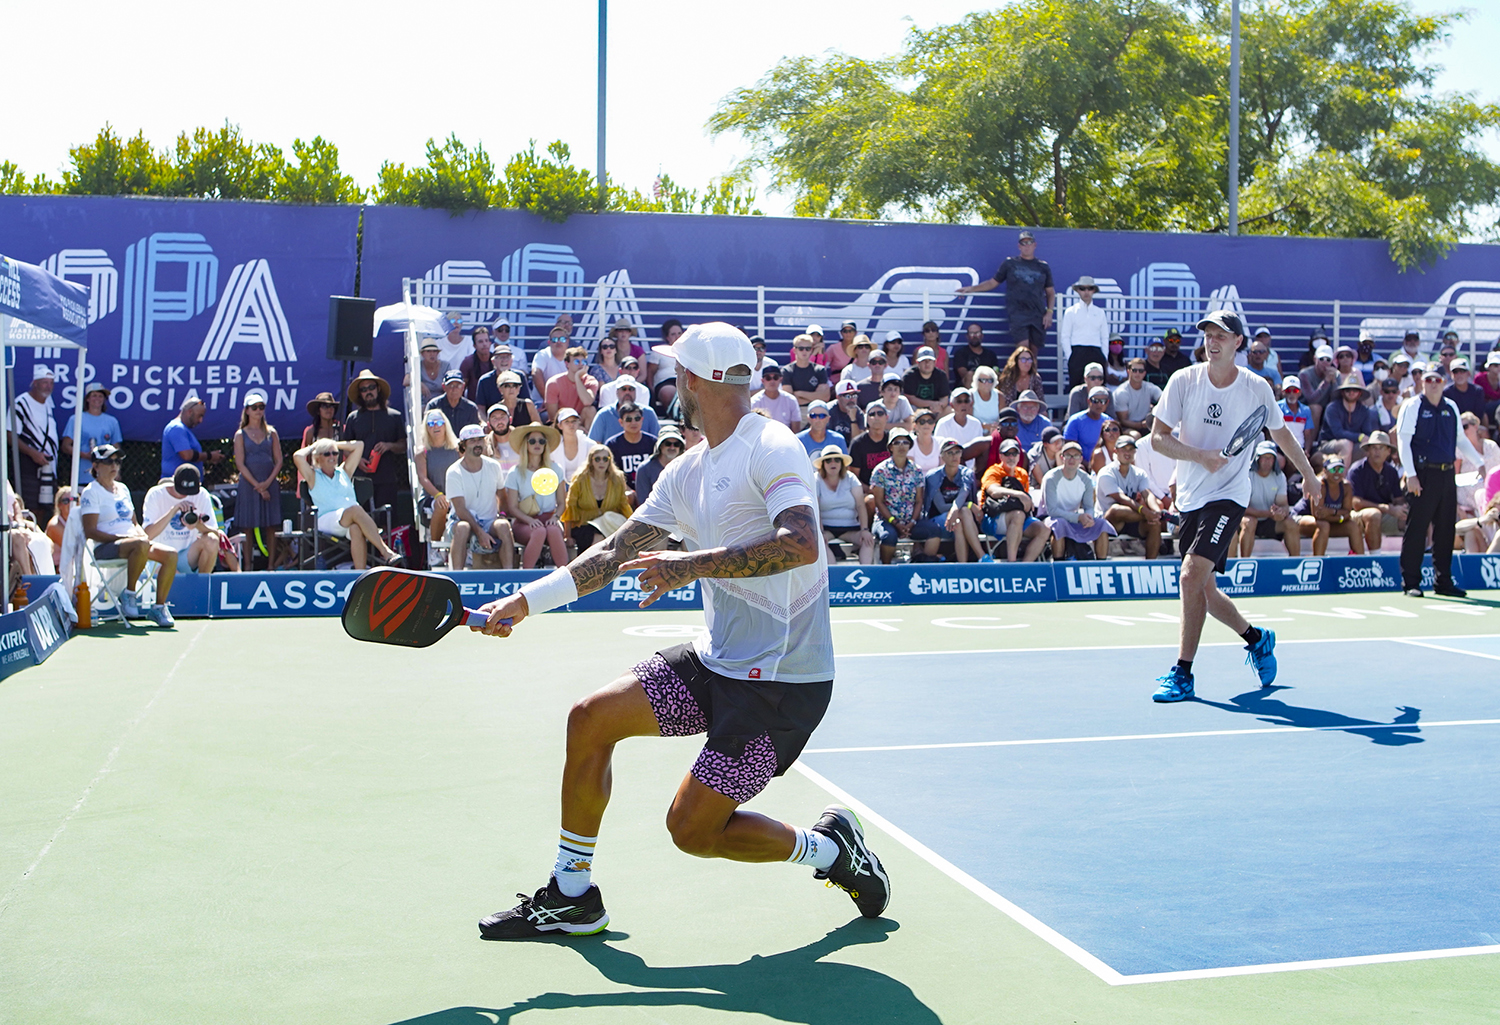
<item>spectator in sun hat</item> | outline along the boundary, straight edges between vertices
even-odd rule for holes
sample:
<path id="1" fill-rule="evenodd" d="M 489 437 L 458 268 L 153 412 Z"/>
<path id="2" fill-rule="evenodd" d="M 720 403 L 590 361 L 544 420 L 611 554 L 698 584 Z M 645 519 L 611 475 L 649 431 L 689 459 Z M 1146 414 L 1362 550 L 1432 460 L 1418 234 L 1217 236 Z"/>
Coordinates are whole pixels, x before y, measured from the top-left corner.
<path id="1" fill-rule="evenodd" d="M 873 345 L 868 336 L 861 334 L 854 337 L 851 347 L 852 353 L 851 362 L 844 367 L 839 376 L 839 381 L 852 381 L 857 384 L 869 379 L 872 372 L 869 362 L 874 352 Z M 882 371 L 885 366 L 882 360 Z"/>
<path id="2" fill-rule="evenodd" d="M 1109 335 L 1108 318 L 1103 309 L 1093 303 L 1099 286 L 1091 276 L 1083 275 L 1070 287 L 1078 296 L 1079 302 L 1065 310 L 1058 332 L 1059 358 L 1067 369 L 1070 388 L 1083 382 L 1083 368 L 1091 363 L 1105 364 Z"/>
<path id="3" fill-rule="evenodd" d="M 1106 411 L 1110 398 L 1109 390 L 1100 384 L 1092 387 L 1088 393 L 1088 408 L 1069 417 L 1064 426 L 1064 438 L 1079 442 L 1083 452 L 1085 465 L 1091 460 L 1094 448 L 1098 445 L 1105 419 L 1114 419 L 1107 416 Z"/>
<path id="4" fill-rule="evenodd" d="M 177 572 L 212 573 L 218 561 L 223 537 L 218 530 L 213 506 L 201 486 L 201 475 L 195 465 L 183 464 L 170 480 L 164 480 L 146 492 L 143 500 L 142 523 L 146 535 L 154 541 L 171 547 L 177 555 Z"/>
<path id="5" fill-rule="evenodd" d="M 686 445 L 683 436 L 674 424 L 669 423 L 661 427 L 651 458 L 636 471 L 635 492 L 637 502 L 642 504 L 647 500 L 661 473 L 668 465 L 685 451 Z"/>
<path id="6" fill-rule="evenodd" d="M 808 427 L 797 433 L 797 437 L 802 443 L 810 455 L 832 444 L 847 452 L 847 443 L 839 433 L 830 430 L 831 412 L 829 404 L 821 400 L 814 400 L 808 404 L 806 414 Z"/>
<path id="7" fill-rule="evenodd" d="M 1045 523 L 1034 515 L 1036 511 L 1028 470 L 1020 464 L 1024 456 L 1016 439 L 1008 438 L 999 444 L 998 459 L 986 469 L 980 481 L 981 525 L 983 532 L 1004 540 L 1004 560 L 1032 562 L 1039 558 L 1046 545 L 1049 531 Z"/>
<path id="8" fill-rule="evenodd" d="M 819 481 L 814 489 L 818 499 L 819 520 L 828 550 L 829 561 L 843 561 L 843 550 L 831 543 L 836 540 L 844 540 L 856 547 L 859 564 L 868 565 L 874 562 L 875 540 L 869 529 L 870 512 L 863 497 L 863 490 L 857 478 L 847 470 L 852 460 L 849 455 L 831 445 L 810 455 Z"/>
<path id="9" fill-rule="evenodd" d="M 1052 426 L 1052 422 L 1045 414 L 1046 404 L 1037 393 L 1031 390 L 1026 390 L 1019 394 L 1012 404 L 1018 416 L 1016 432 L 1016 439 L 1021 446 L 1023 453 L 1041 440 L 1041 436 L 1047 427 Z"/>
<path id="10" fill-rule="evenodd" d="M 933 348 L 925 345 L 915 353 L 914 368 L 901 378 L 902 390 L 913 408 L 932 408 L 941 416 L 947 412 L 947 398 L 950 391 L 948 374 L 936 367 L 936 353 Z"/>
<path id="11" fill-rule="evenodd" d="M 312 422 L 303 430 L 301 446 L 305 447 L 318 438 L 325 437 L 340 440 L 343 426 L 338 419 L 338 401 L 332 393 L 325 391 L 315 396 L 306 403 L 305 407 Z"/>
<path id="12" fill-rule="evenodd" d="M 517 543 L 523 546 L 522 569 L 532 569 L 537 566 L 544 544 L 551 555 L 554 565 L 562 566 L 567 564 L 566 542 L 559 511 L 565 506 L 567 485 L 552 456 L 561 440 L 559 432 L 548 424 L 533 424 L 511 431 L 510 444 L 518 455 L 518 465 L 510 469 L 502 484 L 503 508 L 510 521 Z M 556 492 L 543 495 L 533 484 L 533 476 L 542 469 L 551 470 L 558 478 Z"/>
<path id="13" fill-rule="evenodd" d="M 177 551 L 169 545 L 152 540 L 135 519 L 130 491 L 118 478 L 122 459 L 119 449 L 112 445 L 102 445 L 91 452 L 91 472 L 94 479 L 84 490 L 77 510 L 86 539 L 95 542 L 94 557 L 100 560 L 127 559 L 126 589 L 120 596 L 121 612 L 128 618 L 142 618 L 136 592 L 140 576 L 149 560 L 159 563 L 156 585 L 157 602 L 145 615 L 160 627 L 171 627 L 175 623 L 166 605 L 177 570 Z"/>
<path id="14" fill-rule="evenodd" d="M 864 428 L 864 414 L 859 402 L 859 387 L 855 382 L 845 380 L 835 386 L 836 402 L 830 409 L 829 429 L 839 434 L 847 446 Z"/>
<path id="15" fill-rule="evenodd" d="M 1239 556 L 1246 557 L 1253 555 L 1255 542 L 1258 538 L 1274 539 L 1280 536 L 1289 556 L 1300 556 L 1301 523 L 1299 517 L 1293 514 L 1289 503 L 1286 477 L 1278 467 L 1279 450 L 1275 442 L 1267 440 L 1258 443 L 1255 450 L 1255 459 L 1250 468 L 1251 490 L 1239 529 Z"/>
<path id="16" fill-rule="evenodd" d="M 644 391 L 633 376 L 623 373 L 608 387 L 613 394 L 607 405 L 601 406 L 588 430 L 589 440 L 602 443 L 620 431 L 618 407 L 626 403 L 638 404 Z M 658 433 L 660 421 L 656 413 L 648 407 L 642 406 L 644 429 L 646 433 L 654 435 Z"/>
<path id="17" fill-rule="evenodd" d="M 1352 374 L 1339 381 L 1334 399 L 1325 410 L 1319 438 L 1327 450 L 1338 452 L 1347 465 L 1360 439 L 1379 428 L 1373 411 L 1362 402 L 1368 396 L 1364 383 Z"/>
<path id="18" fill-rule="evenodd" d="M 85 387 L 82 421 L 80 460 L 80 478 L 87 475 L 90 463 L 89 454 L 97 447 L 103 445 L 118 445 L 123 437 L 120 423 L 107 409 L 109 389 L 103 382 L 95 380 Z M 71 459 L 73 452 L 74 436 L 79 413 L 69 415 L 60 437 L 57 478 L 71 479 Z"/>
<path id="19" fill-rule="evenodd" d="M 888 563 L 893 560 L 899 540 L 910 538 L 924 501 L 922 472 L 908 458 L 915 438 L 908 429 L 897 427 L 890 431 L 888 442 L 890 455 L 871 472 L 869 484 L 873 495 L 876 515 L 872 530 L 880 547 L 882 563 Z"/>
<path id="20" fill-rule="evenodd" d="M 1353 347 L 1346 344 L 1341 344 L 1335 350 L 1335 368 L 1338 379 L 1342 381 L 1350 376 L 1358 377 L 1362 386 L 1366 384 L 1365 377 L 1355 369 L 1355 361 L 1357 352 Z"/>
<path id="21" fill-rule="evenodd" d="M 762 410 L 773 419 L 789 427 L 794 433 L 801 430 L 801 410 L 796 398 L 789 393 L 782 390 L 783 375 L 780 367 L 767 366 L 761 373 L 762 388 L 753 395 L 751 402 L 752 409 Z"/>
<path id="22" fill-rule="evenodd" d="M 465 383 L 462 373 L 456 370 L 446 372 L 443 379 L 443 394 L 434 398 L 428 402 L 425 409 L 441 411 L 456 431 L 471 424 L 480 424 L 481 418 L 477 405 L 464 396 Z"/>
<path id="23" fill-rule="evenodd" d="M 1409 508 L 1401 483 L 1400 474 L 1392 459 L 1395 451 L 1392 440 L 1387 432 L 1378 429 L 1361 442 L 1364 457 L 1349 467 L 1347 477 L 1353 490 L 1354 517 L 1363 530 L 1366 546 L 1372 551 L 1380 551 L 1383 536 L 1400 536 L 1404 531 Z"/>
<path id="24" fill-rule="evenodd" d="M 505 406 L 509 414 L 511 425 L 516 427 L 543 422 L 543 417 L 532 399 L 524 393 L 525 383 L 520 374 L 514 371 L 507 371 L 499 374 L 495 380 L 501 397 L 499 401 Z"/>
<path id="25" fill-rule="evenodd" d="M 447 527 L 450 539 L 449 568 L 460 570 L 466 568 L 470 552 L 496 552 L 502 567 L 508 569 L 515 567 L 515 540 L 511 525 L 501 514 L 500 495 L 505 479 L 500 463 L 485 455 L 486 436 L 483 428 L 473 425 L 462 428 L 459 438 L 459 459 L 447 469 L 444 491 L 451 506 Z"/>
<path id="26" fill-rule="evenodd" d="M 410 523 L 411 507 L 398 502 L 399 491 L 409 480 L 405 459 L 407 448 L 405 421 L 401 413 L 387 406 L 391 391 L 389 383 L 366 368 L 349 383 L 348 396 L 354 407 L 346 419 L 342 434 L 344 440 L 361 442 L 362 461 L 357 464 L 353 477 L 371 480 L 375 506 L 391 505 L 396 524 Z"/>
<path id="27" fill-rule="evenodd" d="M 850 454 L 853 460 L 851 468 L 862 484 L 868 486 L 871 474 L 877 466 L 889 457 L 889 419 L 887 410 L 882 402 L 875 400 L 865 409 L 866 431 L 856 436 L 850 444 Z"/>
<path id="28" fill-rule="evenodd" d="M 447 370 L 443 362 L 440 342 L 434 338 L 426 338 L 419 344 L 419 384 L 423 405 L 442 394 L 442 379 Z M 403 388 L 408 384 L 407 380 L 403 379 Z"/>

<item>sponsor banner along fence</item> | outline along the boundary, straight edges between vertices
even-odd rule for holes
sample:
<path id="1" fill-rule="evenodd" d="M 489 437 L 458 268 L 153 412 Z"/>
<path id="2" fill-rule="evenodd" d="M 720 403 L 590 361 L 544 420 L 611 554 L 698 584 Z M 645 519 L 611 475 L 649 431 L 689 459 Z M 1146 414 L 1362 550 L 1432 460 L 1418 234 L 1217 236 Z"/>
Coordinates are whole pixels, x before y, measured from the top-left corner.
<path id="1" fill-rule="evenodd" d="M 888 566 L 831 565 L 829 572 L 831 605 L 838 607 L 1012 603 L 1177 598 L 1179 564 L 1173 561 L 1112 560 L 1104 561 L 1022 564 L 908 564 Z M 174 616 L 226 618 L 337 616 L 358 573 L 352 572 L 179 574 L 170 597 Z M 1231 559 L 1217 581 L 1221 589 L 1234 597 L 1401 591 L 1401 580 L 1396 556 Z M 459 583 L 465 605 L 472 608 L 513 592 L 547 570 L 446 573 Z M 624 574 L 603 589 L 566 606 L 568 611 L 634 610 L 645 597 L 634 574 Z M 1500 590 L 1500 555 L 1459 555 L 1454 558 L 1455 581 L 1472 590 Z M 696 582 L 669 593 L 650 607 L 654 610 L 701 610 L 702 590 Z M 27 577 L 34 593 L 57 578 Z M 1433 586 L 1430 560 L 1424 564 L 1424 588 Z"/>
<path id="2" fill-rule="evenodd" d="M 0 616 L 0 679 L 44 661 L 69 638 L 71 630 L 70 600 L 60 585 L 50 584 L 38 599 L 17 611 Z"/>

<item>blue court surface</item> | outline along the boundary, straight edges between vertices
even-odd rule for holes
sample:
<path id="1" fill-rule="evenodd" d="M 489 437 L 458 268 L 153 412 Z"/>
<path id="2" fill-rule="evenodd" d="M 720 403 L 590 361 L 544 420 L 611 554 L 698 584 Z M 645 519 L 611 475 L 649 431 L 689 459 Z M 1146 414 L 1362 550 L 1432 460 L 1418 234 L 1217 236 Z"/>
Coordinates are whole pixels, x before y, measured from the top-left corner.
<path id="1" fill-rule="evenodd" d="M 1194 666 L 1199 700 L 1166 706 L 1151 702 L 1152 681 L 1174 663 L 1175 647 L 840 657 L 835 700 L 802 763 L 998 898 L 1040 934 L 1113 982 L 1255 972 L 1307 961 L 1404 959 L 1421 953 L 1500 946 L 1500 637 L 1281 642 L 1278 686 L 1261 690 L 1238 645 L 1204 646 Z M 927 696 L 913 703 L 914 684 Z"/>

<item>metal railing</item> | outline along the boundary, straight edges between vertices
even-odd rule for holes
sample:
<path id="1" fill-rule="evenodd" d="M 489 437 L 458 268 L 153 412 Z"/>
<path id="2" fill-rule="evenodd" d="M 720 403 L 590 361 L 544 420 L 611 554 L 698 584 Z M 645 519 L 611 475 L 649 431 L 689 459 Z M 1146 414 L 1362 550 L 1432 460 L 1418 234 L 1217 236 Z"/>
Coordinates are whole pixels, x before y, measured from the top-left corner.
<path id="1" fill-rule="evenodd" d="M 548 332 L 562 313 L 573 317 L 573 342 L 595 352 L 598 341 L 621 318 L 631 323 L 643 345 L 656 341 L 662 322 L 673 317 L 689 323 L 720 319 L 766 339 L 768 354 L 782 362 L 788 357 L 791 340 L 813 322 L 823 327 L 827 344 L 836 343 L 841 322 L 851 321 L 878 346 L 890 330 L 901 332 L 908 356 L 913 355 L 925 321 L 937 322 L 944 347 L 963 346 L 967 323 L 978 323 L 984 330 L 986 345 L 1008 357 L 1012 349 L 1002 293 L 958 294 L 957 288 L 977 282 L 972 268 L 922 266 L 891 269 L 868 289 L 636 283 L 622 269 L 588 283 L 575 267 L 553 280 L 501 281 L 456 278 L 405 278 L 403 291 L 414 301 L 463 316 L 466 327 L 506 320 L 511 326 L 510 342 L 531 355 L 545 346 Z M 1186 351 L 1196 346 L 1196 324 L 1206 312 L 1226 307 L 1241 316 L 1250 332 L 1266 326 L 1282 366 L 1294 371 L 1314 332 L 1325 333 L 1331 345 L 1355 345 L 1367 335 L 1377 356 L 1387 356 L 1401 345 L 1406 330 L 1419 331 L 1423 353 L 1435 353 L 1441 332 L 1457 331 L 1461 351 L 1480 362 L 1500 334 L 1500 283 L 1458 281 L 1432 303 L 1240 297 L 1231 286 L 1200 296 L 1196 282 L 1157 273 L 1148 283 L 1151 291 L 1132 295 L 1106 283 L 1094 300 L 1106 312 L 1111 328 L 1126 337 L 1126 356 L 1143 355 L 1147 341 L 1175 328 L 1182 332 Z M 1055 319 L 1037 363 L 1053 403 L 1066 395 L 1066 367 L 1059 365 L 1056 328 L 1078 298 L 1066 290 L 1056 296 Z"/>

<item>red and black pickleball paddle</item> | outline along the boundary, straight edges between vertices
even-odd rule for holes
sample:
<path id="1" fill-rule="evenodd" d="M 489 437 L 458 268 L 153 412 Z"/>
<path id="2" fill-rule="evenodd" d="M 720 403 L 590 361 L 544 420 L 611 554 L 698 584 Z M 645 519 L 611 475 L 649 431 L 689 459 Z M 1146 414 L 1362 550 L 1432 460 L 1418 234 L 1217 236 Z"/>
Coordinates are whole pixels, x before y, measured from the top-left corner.
<path id="1" fill-rule="evenodd" d="M 357 640 L 421 648 L 433 644 L 460 626 L 483 626 L 488 615 L 464 608 L 459 585 L 450 578 L 436 574 L 382 566 L 368 571 L 356 581 L 349 593 L 342 615 L 342 624 L 347 634 Z"/>

